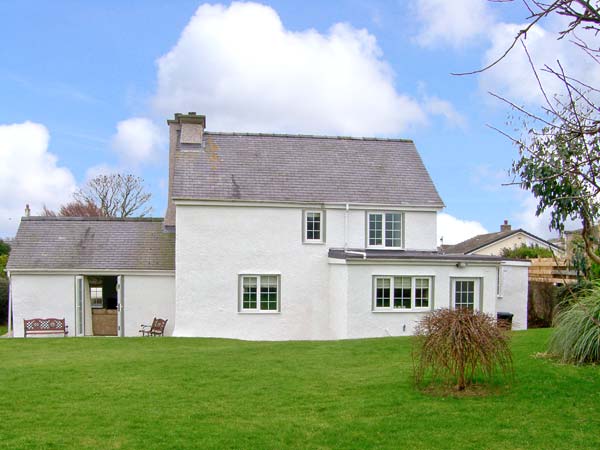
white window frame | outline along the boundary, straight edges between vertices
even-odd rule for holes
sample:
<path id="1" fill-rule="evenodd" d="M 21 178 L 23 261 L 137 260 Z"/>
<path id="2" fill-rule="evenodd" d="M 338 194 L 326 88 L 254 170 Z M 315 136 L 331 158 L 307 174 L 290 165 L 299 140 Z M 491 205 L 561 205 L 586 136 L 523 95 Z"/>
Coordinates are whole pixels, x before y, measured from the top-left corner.
<path id="1" fill-rule="evenodd" d="M 392 312 L 396 313 L 411 312 L 427 312 L 433 309 L 434 296 L 433 291 L 434 287 L 434 277 L 430 275 L 373 275 L 372 312 Z M 400 308 L 394 307 L 394 284 L 396 278 L 410 278 L 411 282 L 411 289 L 410 308 Z M 377 307 L 377 281 L 383 279 L 389 280 L 390 284 L 390 306 L 386 307 Z M 424 307 L 416 307 L 416 280 L 428 280 L 429 286 L 428 306 Z"/>
<path id="2" fill-rule="evenodd" d="M 90 303 L 92 308 L 95 309 L 100 309 L 104 307 L 103 300 L 103 295 L 100 298 L 100 305 L 94 303 L 95 298 L 93 294 L 94 290 L 96 289 L 100 289 L 100 292 L 103 294 L 103 286 L 90 286 Z"/>
<path id="3" fill-rule="evenodd" d="M 373 249 L 404 249 L 404 214 L 400 211 L 368 211 L 366 215 L 366 247 Z M 399 238 L 400 246 L 386 246 L 386 214 L 398 214 L 400 218 Z M 382 215 L 382 244 L 371 244 L 370 241 L 371 228 L 370 227 L 372 215 Z"/>
<path id="4" fill-rule="evenodd" d="M 262 274 L 247 274 L 245 273 L 238 276 L 238 312 L 244 314 L 279 314 L 281 310 L 281 276 L 278 274 L 270 274 L 266 273 Z M 261 280 L 267 277 L 271 277 L 276 278 L 276 286 L 277 290 L 276 295 L 277 306 L 276 309 L 262 309 L 260 300 L 261 290 Z M 256 278 L 256 308 L 245 308 L 243 300 L 244 292 L 244 278 Z"/>
<path id="5" fill-rule="evenodd" d="M 450 300 L 451 308 L 454 309 L 456 308 L 456 282 L 461 281 L 470 281 L 474 282 L 474 291 L 473 310 L 478 311 L 482 309 L 482 302 L 483 298 L 482 293 L 482 282 L 481 278 L 473 277 L 451 277 L 451 296 Z"/>
<path id="6" fill-rule="evenodd" d="M 303 210 L 303 243 L 308 244 L 323 244 L 325 241 L 325 212 L 322 210 Z M 308 239 L 308 214 L 319 214 L 320 220 L 320 227 L 319 231 L 320 239 Z"/>

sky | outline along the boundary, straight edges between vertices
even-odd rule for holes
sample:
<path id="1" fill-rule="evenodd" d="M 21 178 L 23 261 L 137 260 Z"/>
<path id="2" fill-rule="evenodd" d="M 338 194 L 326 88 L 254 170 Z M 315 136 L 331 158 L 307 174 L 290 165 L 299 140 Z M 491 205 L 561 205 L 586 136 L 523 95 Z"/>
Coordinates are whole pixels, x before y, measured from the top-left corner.
<path id="1" fill-rule="evenodd" d="M 36 215 L 46 206 L 51 209 L 69 201 L 79 186 L 100 173 L 121 172 L 139 174 L 152 195 L 153 216 L 164 216 L 168 181 L 166 120 L 176 112 L 194 111 L 207 117 L 207 130 L 365 136 L 413 139 L 447 208 L 438 217 L 438 237 L 450 245 L 480 233 L 498 231 L 503 219 L 542 237 L 551 237 L 547 216 L 535 217 L 536 200 L 529 193 L 509 184 L 513 180 L 508 172 L 518 150 L 493 127 L 518 134 L 507 106 L 488 93 L 494 92 L 526 107 L 536 107 L 540 94 L 523 50 L 519 47 L 494 68 L 479 75 L 457 76 L 451 74 L 481 68 L 501 54 L 528 16 L 521 3 L 489 2 L 482 0 L 377 0 L 228 2 L 208 3 L 187 0 L 73 1 L 27 1 L 4 0 L 0 4 L 0 237 L 14 236 L 26 203 Z M 555 40 L 560 18 L 544 22 L 529 33 L 526 45 L 537 68 L 560 59 L 574 75 L 584 74 L 596 82 L 600 74 L 565 41 Z M 549 90 L 554 80 L 544 79 Z"/>

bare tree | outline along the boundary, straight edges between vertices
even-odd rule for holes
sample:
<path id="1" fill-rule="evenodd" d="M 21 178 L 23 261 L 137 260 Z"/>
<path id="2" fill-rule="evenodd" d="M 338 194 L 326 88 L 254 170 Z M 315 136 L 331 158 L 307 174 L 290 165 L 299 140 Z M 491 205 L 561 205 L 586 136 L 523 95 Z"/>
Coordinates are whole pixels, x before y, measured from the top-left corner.
<path id="1" fill-rule="evenodd" d="M 600 212 L 600 91 L 597 86 L 592 86 L 570 75 L 557 59 L 555 68 L 546 64 L 541 70 L 559 80 L 563 93 L 547 93 L 525 43 L 526 35 L 534 26 L 550 16 L 556 15 L 567 19 L 563 28 L 558 34 L 557 39 L 569 39 L 574 48 L 600 66 L 600 43 L 597 38 L 600 31 L 600 1 L 578 0 L 521 0 L 529 13 L 527 25 L 517 33 L 512 42 L 501 55 L 484 68 L 460 75 L 479 73 L 490 69 L 498 64 L 519 44 L 523 47 L 532 71 L 536 78 L 543 101 L 537 110 L 529 110 L 495 93 L 491 94 L 511 106 L 517 113 L 523 134 L 518 138 L 493 127 L 511 140 L 519 148 L 519 158 L 514 162 L 511 170 L 515 177 L 515 184 L 531 191 L 538 201 L 536 215 L 548 210 L 551 215 L 550 228 L 563 232 L 566 219 L 580 220 L 583 228 L 582 234 L 587 255 L 595 262 L 600 263 L 600 257 L 596 254 L 600 246 L 595 225 Z M 514 0 L 489 0 L 500 3 Z"/>
<path id="2" fill-rule="evenodd" d="M 58 216 L 67 217 L 100 217 L 104 216 L 102 210 L 94 203 L 90 201 L 86 202 L 77 201 L 73 201 L 59 207 L 58 213 L 49 209 L 44 205 L 42 213 L 43 216 L 47 216 L 54 217 Z"/>
<path id="3" fill-rule="evenodd" d="M 136 216 L 143 217 L 150 213 L 152 209 L 148 204 L 151 198 L 151 193 L 147 192 L 143 184 L 143 179 L 139 177 L 129 174 L 112 174 L 108 175 L 100 175 L 87 182 L 86 185 L 74 194 L 75 200 L 84 204 L 93 204 L 98 206 L 103 216 L 114 217 L 127 217 Z"/>

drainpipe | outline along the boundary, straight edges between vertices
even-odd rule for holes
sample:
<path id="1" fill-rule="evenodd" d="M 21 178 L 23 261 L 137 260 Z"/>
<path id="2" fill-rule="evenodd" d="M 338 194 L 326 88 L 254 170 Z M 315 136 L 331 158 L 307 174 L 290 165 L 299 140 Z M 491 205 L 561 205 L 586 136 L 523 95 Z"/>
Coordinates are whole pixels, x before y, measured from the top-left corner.
<path id="1" fill-rule="evenodd" d="M 349 203 L 346 203 L 345 210 L 344 232 L 345 241 L 344 246 L 344 250 L 347 251 L 348 245 L 348 231 L 349 211 Z"/>
<path id="2" fill-rule="evenodd" d="M 13 313 L 12 309 L 12 301 L 11 288 L 12 286 L 10 273 L 11 272 L 7 271 L 7 276 L 9 281 L 8 290 L 8 328 L 7 330 L 8 336 L 14 336 L 13 329 L 12 317 Z"/>

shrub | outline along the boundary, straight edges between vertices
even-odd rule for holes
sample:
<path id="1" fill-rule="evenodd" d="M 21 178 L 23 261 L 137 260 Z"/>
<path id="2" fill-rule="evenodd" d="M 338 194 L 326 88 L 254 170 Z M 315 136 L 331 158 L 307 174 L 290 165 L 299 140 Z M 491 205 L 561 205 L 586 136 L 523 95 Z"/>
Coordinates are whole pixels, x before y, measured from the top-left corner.
<path id="1" fill-rule="evenodd" d="M 550 339 L 549 346 L 549 352 L 563 362 L 579 364 L 600 362 L 600 283 L 595 283 L 589 288 L 579 291 L 578 297 L 562 308 L 555 317 L 555 330 Z"/>
<path id="2" fill-rule="evenodd" d="M 481 377 L 486 381 L 491 381 L 498 371 L 512 375 L 512 356 L 509 345 L 510 334 L 504 329 L 497 326 L 496 319 L 482 312 L 465 309 L 439 309 L 427 314 L 418 324 L 416 330 L 415 346 L 413 354 L 415 382 L 422 386 L 428 378 L 444 381 L 449 384 L 454 384 L 459 391 L 474 383 L 477 377 Z"/>
<path id="3" fill-rule="evenodd" d="M 553 257 L 553 252 L 549 249 L 542 247 L 532 245 L 528 246 L 526 244 L 522 244 L 522 245 L 516 248 L 503 248 L 501 251 L 501 256 L 508 258 L 522 259 L 541 258 L 549 258 Z"/>

